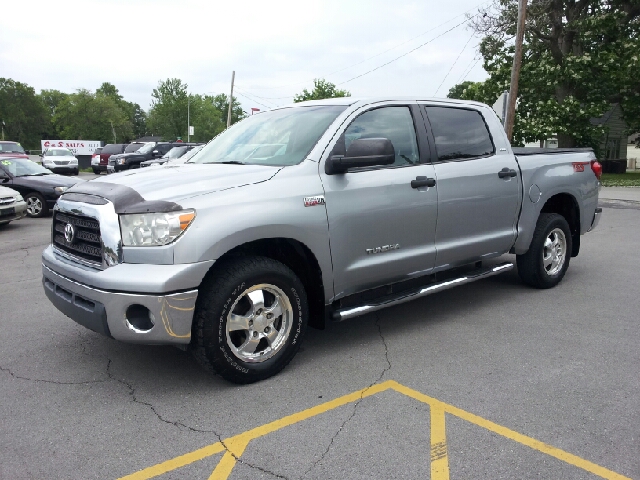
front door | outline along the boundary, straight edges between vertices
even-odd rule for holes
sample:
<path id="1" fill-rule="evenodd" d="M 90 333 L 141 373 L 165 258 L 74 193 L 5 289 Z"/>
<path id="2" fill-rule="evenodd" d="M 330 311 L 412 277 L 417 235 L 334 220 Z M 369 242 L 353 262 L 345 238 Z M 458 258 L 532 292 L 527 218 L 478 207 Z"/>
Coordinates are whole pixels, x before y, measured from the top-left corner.
<path id="1" fill-rule="evenodd" d="M 437 188 L 424 185 L 426 179 L 434 179 L 434 168 L 429 161 L 429 149 L 419 142 L 416 133 L 416 125 L 424 130 L 418 130 L 418 134 L 427 134 L 417 105 L 389 105 L 362 112 L 344 129 L 336 148 L 347 148 L 352 141 L 359 138 L 387 138 L 392 142 L 395 152 L 394 165 L 353 169 L 341 174 L 326 175 L 323 163 L 320 167 L 324 189 L 334 270 L 334 285 L 335 299 L 370 288 L 426 274 L 433 270 L 435 258 L 435 232 L 437 213 Z M 412 184 L 420 176 L 420 182 Z"/>

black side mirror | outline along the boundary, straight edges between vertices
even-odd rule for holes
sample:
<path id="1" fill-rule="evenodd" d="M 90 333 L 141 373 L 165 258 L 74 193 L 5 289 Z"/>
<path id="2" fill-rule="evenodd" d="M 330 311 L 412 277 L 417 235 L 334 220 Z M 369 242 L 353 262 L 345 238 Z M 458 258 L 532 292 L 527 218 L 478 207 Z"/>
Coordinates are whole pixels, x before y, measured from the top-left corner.
<path id="1" fill-rule="evenodd" d="M 325 173 L 329 175 L 335 174 L 344 173 L 350 168 L 389 165 L 393 164 L 395 160 L 395 151 L 393 145 L 389 139 L 385 138 L 362 138 L 353 141 L 347 150 L 345 155 L 333 155 L 328 158 L 325 164 Z"/>
<path id="2" fill-rule="evenodd" d="M 1 179 L 4 183 L 5 182 L 10 179 L 10 177 L 7 173 L 2 170 L 0 170 L 0 181 Z"/>
<path id="3" fill-rule="evenodd" d="M 157 150 L 153 150 L 152 155 L 155 157 L 161 156 L 160 152 Z"/>

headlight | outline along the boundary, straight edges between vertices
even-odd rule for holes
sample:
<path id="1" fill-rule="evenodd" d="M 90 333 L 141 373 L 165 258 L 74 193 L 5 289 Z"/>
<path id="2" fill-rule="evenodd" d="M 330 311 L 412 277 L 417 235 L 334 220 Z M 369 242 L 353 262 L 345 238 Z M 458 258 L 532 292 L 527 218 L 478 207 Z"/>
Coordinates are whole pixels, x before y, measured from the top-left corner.
<path id="1" fill-rule="evenodd" d="M 57 186 L 59 187 L 54 187 L 54 191 L 59 194 L 61 194 L 69 188 L 70 187 Z"/>
<path id="2" fill-rule="evenodd" d="M 23 200 L 23 196 L 22 198 L 21 194 L 18 194 L 14 196 L 15 200 L 15 202 L 22 202 Z"/>
<path id="3" fill-rule="evenodd" d="M 124 214 L 119 217 L 123 243 L 126 246 L 156 246 L 165 245 L 173 242 L 189 227 L 196 215 L 195 210 L 184 210 L 184 211 L 165 213 L 133 214 Z"/>
<path id="4" fill-rule="evenodd" d="M 124 165 L 126 163 L 126 159 L 117 159 L 117 163 L 121 165 Z"/>
<path id="5" fill-rule="evenodd" d="M 70 164 L 77 164 L 78 162 L 77 158 L 72 159 L 70 160 Z"/>

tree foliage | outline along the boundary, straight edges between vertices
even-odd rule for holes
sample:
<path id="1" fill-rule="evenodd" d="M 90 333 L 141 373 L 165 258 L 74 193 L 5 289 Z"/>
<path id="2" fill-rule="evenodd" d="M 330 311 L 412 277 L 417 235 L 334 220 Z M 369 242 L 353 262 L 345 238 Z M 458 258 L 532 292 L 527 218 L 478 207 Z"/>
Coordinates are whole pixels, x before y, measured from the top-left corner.
<path id="1" fill-rule="evenodd" d="M 447 97 L 454 99 L 471 100 L 490 104 L 494 103 L 496 99 L 491 98 L 489 93 L 485 91 L 485 86 L 484 82 L 479 82 L 465 81 L 454 86 L 448 91 Z"/>
<path id="2" fill-rule="evenodd" d="M 20 82 L 5 78 L 0 78 L 0 122 L 4 122 L 5 139 L 19 142 L 28 149 L 39 149 L 40 140 L 49 126 L 49 119 L 47 109 L 41 99 L 32 87 Z"/>
<path id="3" fill-rule="evenodd" d="M 528 6 L 522 67 L 519 83 L 518 106 L 514 129 L 514 143 L 544 139 L 556 133 L 560 147 L 597 146 L 603 133 L 602 127 L 591 124 L 590 119 L 600 117 L 615 103 L 620 103 L 628 122 L 637 128 L 640 111 L 640 3 L 634 0 L 532 0 Z M 502 91 L 509 89 L 511 66 L 514 52 L 513 39 L 516 30 L 517 0 L 494 0 L 494 4 L 474 18 L 473 25 L 476 31 L 484 36 L 480 45 L 480 51 L 484 59 L 484 69 L 491 75 L 487 81 L 463 95 L 478 94 L 487 103 L 493 103 Z"/>
<path id="4" fill-rule="evenodd" d="M 99 89 L 95 93 L 85 89 L 80 89 L 75 93 L 69 95 L 60 102 L 53 117 L 53 123 L 63 138 L 74 139 L 100 140 L 106 143 L 118 143 L 130 141 L 133 133 L 130 119 L 128 114 L 112 95 L 107 94 Z"/>
<path id="5" fill-rule="evenodd" d="M 345 90 L 337 89 L 336 85 L 323 79 L 314 79 L 314 89 L 310 92 L 305 88 L 302 92 L 294 96 L 294 102 L 296 103 L 311 100 L 316 100 L 341 97 L 348 97 L 351 95 L 349 91 Z"/>
<path id="6" fill-rule="evenodd" d="M 226 128 L 228 109 L 228 97 L 224 94 L 212 95 L 188 94 L 188 85 L 175 78 L 159 82 L 158 86 L 152 93 L 153 100 L 148 120 L 151 131 L 167 140 L 174 139 L 180 136 L 183 140 L 187 140 L 187 119 L 189 110 L 190 123 L 194 128 L 195 133 L 191 136 L 190 140 L 203 142 L 208 141 Z M 240 120 L 246 116 L 237 100 L 233 98 L 232 124 Z"/>

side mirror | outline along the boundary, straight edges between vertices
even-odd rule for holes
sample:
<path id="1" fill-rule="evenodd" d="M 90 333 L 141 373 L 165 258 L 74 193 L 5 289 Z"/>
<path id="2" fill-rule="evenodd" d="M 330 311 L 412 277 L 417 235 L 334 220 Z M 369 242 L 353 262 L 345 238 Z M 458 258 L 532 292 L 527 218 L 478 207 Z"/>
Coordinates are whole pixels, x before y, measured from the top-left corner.
<path id="1" fill-rule="evenodd" d="M 161 156 L 160 152 L 157 150 L 153 150 L 152 154 L 154 157 Z"/>
<path id="2" fill-rule="evenodd" d="M 28 155 L 30 155 L 30 151 L 29 150 L 25 150 L 25 154 Z"/>
<path id="3" fill-rule="evenodd" d="M 5 172 L 2 170 L 0 170 L 0 180 L 5 181 L 9 179 L 10 179 L 9 175 Z"/>
<path id="4" fill-rule="evenodd" d="M 329 175 L 335 174 L 344 173 L 350 168 L 364 167 L 393 164 L 395 160 L 395 151 L 393 145 L 389 139 L 385 138 L 362 138 L 353 141 L 347 150 L 345 155 L 333 155 L 328 158 L 325 164 L 325 173 Z"/>

